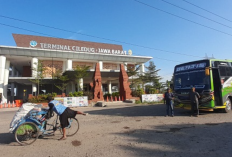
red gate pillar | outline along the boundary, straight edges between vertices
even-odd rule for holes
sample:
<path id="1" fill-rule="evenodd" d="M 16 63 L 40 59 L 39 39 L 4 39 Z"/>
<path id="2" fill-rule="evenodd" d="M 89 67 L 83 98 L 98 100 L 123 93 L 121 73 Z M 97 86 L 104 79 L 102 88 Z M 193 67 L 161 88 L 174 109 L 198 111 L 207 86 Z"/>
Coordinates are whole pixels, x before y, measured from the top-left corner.
<path id="1" fill-rule="evenodd" d="M 101 79 L 101 75 L 99 63 L 96 63 L 95 72 L 93 78 L 93 83 L 94 97 L 94 101 L 102 101 L 104 100 L 103 95 L 102 88 L 101 90 L 102 84 Z"/>
<path id="2" fill-rule="evenodd" d="M 128 82 L 128 78 L 129 79 L 127 74 L 126 72 L 123 64 L 120 64 L 120 73 L 119 77 L 120 87 L 120 96 L 122 99 L 122 101 L 126 101 L 124 100 L 132 98 L 131 94 L 131 90 L 129 86 L 131 84 Z"/>

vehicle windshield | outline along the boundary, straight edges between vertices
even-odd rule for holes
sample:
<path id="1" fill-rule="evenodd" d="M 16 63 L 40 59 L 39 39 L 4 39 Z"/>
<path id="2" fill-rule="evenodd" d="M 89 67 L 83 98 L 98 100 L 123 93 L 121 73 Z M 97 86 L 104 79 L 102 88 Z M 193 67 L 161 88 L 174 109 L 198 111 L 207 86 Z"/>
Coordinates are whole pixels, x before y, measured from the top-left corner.
<path id="1" fill-rule="evenodd" d="M 175 76 L 175 90 L 180 89 L 191 89 L 189 88 L 194 87 L 200 89 L 209 89 L 210 87 L 210 77 L 205 75 L 205 70 L 200 70 L 196 71 L 191 71 L 180 73 L 176 73 Z"/>

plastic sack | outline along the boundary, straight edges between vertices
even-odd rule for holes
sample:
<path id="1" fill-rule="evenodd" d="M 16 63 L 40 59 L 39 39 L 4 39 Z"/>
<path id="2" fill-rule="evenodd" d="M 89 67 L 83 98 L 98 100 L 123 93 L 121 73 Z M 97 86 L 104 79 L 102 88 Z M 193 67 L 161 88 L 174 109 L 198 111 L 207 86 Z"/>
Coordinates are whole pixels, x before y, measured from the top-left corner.
<path id="1" fill-rule="evenodd" d="M 12 133 L 13 131 L 17 126 L 20 121 L 25 118 L 25 117 L 29 112 L 30 111 L 35 108 L 35 110 L 39 110 L 37 111 L 41 110 L 42 106 L 42 105 L 35 104 L 31 103 L 24 103 L 15 114 L 10 124 L 10 129 L 8 130 Z"/>

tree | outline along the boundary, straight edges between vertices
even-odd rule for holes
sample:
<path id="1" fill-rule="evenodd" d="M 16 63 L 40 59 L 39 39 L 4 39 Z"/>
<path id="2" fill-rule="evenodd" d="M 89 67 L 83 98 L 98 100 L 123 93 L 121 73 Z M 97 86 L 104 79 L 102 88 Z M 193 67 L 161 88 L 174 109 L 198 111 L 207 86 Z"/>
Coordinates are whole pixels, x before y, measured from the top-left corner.
<path id="1" fill-rule="evenodd" d="M 64 92 L 65 91 L 68 84 L 68 82 L 67 82 L 69 79 L 67 75 L 61 76 L 63 75 L 59 76 L 58 74 L 57 79 L 59 79 L 61 82 L 60 86 L 59 84 L 55 84 L 56 87 L 62 91 L 63 94 Z"/>
<path id="2" fill-rule="evenodd" d="M 155 65 L 153 61 L 150 61 L 149 64 L 150 65 L 146 67 L 145 66 L 146 70 L 143 75 L 142 73 L 139 77 L 141 79 L 143 87 L 144 87 L 145 84 L 149 84 L 156 88 L 159 87 L 159 81 L 161 78 L 162 77 L 158 76 L 158 71 L 160 71 L 160 69 L 157 70 Z"/>
<path id="3" fill-rule="evenodd" d="M 135 65 L 133 66 L 127 66 L 127 73 L 128 77 L 132 77 L 132 81 L 130 85 L 130 86 L 132 89 L 132 91 L 135 87 L 136 89 L 137 83 L 139 81 L 135 80 L 134 82 L 134 75 L 136 78 L 135 79 L 139 78 L 135 76 L 138 76 L 139 70 L 141 66 L 142 65 Z"/>
<path id="4" fill-rule="evenodd" d="M 83 91 L 82 87 L 80 85 L 80 80 L 85 77 L 88 76 L 88 71 L 90 68 L 90 66 L 85 66 L 87 65 L 81 66 L 77 65 L 74 69 L 75 75 L 74 73 L 75 81 L 76 85 L 77 83 L 78 91 Z"/>
<path id="5" fill-rule="evenodd" d="M 41 60 L 38 60 L 38 62 L 33 64 L 36 65 L 32 67 L 32 75 L 33 79 L 29 79 L 30 81 L 36 84 L 37 84 L 38 89 L 37 91 L 37 95 L 41 94 L 40 93 L 40 89 L 39 87 L 41 83 L 42 85 L 42 81 L 44 78 L 44 73 L 46 70 L 46 69 L 43 65 Z"/>

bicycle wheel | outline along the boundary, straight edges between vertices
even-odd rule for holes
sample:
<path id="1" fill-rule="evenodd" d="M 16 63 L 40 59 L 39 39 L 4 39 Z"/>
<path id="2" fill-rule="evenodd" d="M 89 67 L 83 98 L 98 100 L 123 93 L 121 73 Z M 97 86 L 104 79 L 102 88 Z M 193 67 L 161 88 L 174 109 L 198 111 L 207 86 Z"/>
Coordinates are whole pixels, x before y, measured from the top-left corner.
<path id="1" fill-rule="evenodd" d="M 76 134 L 78 132 L 79 128 L 79 123 L 77 119 L 75 118 L 69 118 L 69 125 L 70 126 L 66 127 L 66 136 L 72 136 Z M 63 135 L 62 129 L 60 129 L 60 131 Z"/>
<path id="2" fill-rule="evenodd" d="M 26 122 L 22 124 L 16 129 L 15 134 L 15 138 L 17 142 L 21 145 L 29 145 L 36 141 L 38 137 L 39 133 L 37 126 L 34 123 L 30 122 Z"/>

